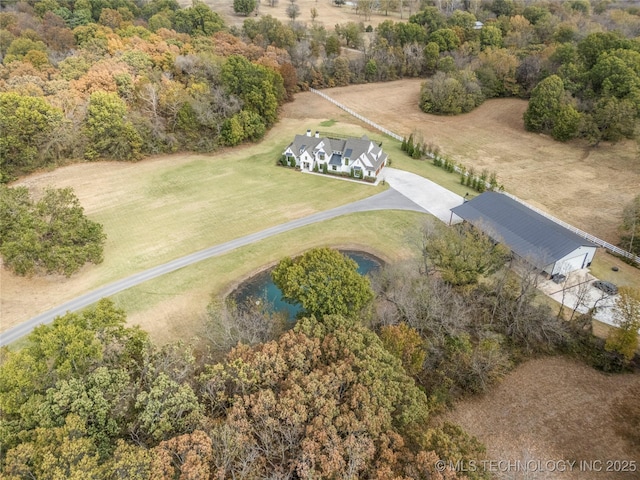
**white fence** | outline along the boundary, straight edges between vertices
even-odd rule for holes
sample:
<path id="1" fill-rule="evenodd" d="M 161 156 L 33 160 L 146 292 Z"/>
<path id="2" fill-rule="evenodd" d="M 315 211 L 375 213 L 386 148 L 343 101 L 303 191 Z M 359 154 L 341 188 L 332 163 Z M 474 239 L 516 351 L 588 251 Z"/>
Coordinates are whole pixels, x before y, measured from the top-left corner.
<path id="1" fill-rule="evenodd" d="M 630 259 L 640 265 L 640 257 L 607 242 L 577 228 L 527 203 L 515 196 L 506 192 L 502 193 L 552 221 L 564 227 L 580 236 L 609 251 L 616 254 Z M 404 141 L 403 137 L 391 131 L 368 119 L 323 93 L 310 87 L 311 92 L 318 95 L 327 100 L 358 119 L 387 135 L 399 141 Z M 456 171 L 460 172 L 459 168 L 456 165 Z M 432 153 L 429 157 L 433 158 Z"/>
<path id="2" fill-rule="evenodd" d="M 403 141 L 403 137 L 391 131 L 368 119 L 357 113 L 351 109 L 340 103 L 336 101 L 327 95 L 315 89 L 311 88 L 309 90 L 314 93 L 322 97 L 337 106 L 351 115 L 368 124 L 385 134 L 399 141 Z"/>

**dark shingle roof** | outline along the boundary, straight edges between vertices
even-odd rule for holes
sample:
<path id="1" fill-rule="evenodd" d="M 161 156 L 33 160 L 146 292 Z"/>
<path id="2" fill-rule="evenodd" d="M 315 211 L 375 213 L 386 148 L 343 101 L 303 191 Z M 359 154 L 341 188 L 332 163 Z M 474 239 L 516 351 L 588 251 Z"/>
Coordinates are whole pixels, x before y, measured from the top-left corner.
<path id="1" fill-rule="evenodd" d="M 342 163 L 342 156 L 338 154 L 333 154 L 329 163 L 331 165 L 335 165 L 340 166 Z"/>
<path id="2" fill-rule="evenodd" d="M 564 257 L 581 246 L 596 246 L 591 242 L 585 239 L 507 196 L 496 192 L 486 192 L 471 200 L 451 209 L 453 213 L 477 227 L 496 240 L 504 243 L 515 253 L 519 256 L 536 258 L 548 265 Z"/>

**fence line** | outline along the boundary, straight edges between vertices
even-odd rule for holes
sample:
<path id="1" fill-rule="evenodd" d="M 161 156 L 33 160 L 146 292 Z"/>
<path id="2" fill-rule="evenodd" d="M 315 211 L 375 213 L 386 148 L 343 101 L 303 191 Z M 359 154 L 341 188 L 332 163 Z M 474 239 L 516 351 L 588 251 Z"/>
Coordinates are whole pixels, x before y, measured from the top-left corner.
<path id="1" fill-rule="evenodd" d="M 561 225 L 565 228 L 607 250 L 614 253 L 630 259 L 640 265 L 640 256 L 635 255 L 573 226 L 529 204 L 512 194 L 505 192 L 500 192 L 557 224 Z M 385 134 L 399 141 L 404 141 L 403 137 L 391 131 L 368 119 L 323 93 L 310 87 L 311 92 L 320 96 L 356 118 L 373 127 Z M 455 170 L 460 173 L 460 168 L 456 165 Z M 429 158 L 434 158 L 434 154 L 428 154 Z"/>
<path id="2" fill-rule="evenodd" d="M 327 100 L 337 106 L 351 115 L 368 124 L 372 126 L 383 133 L 399 141 L 403 141 L 403 137 L 391 131 L 368 119 L 330 97 L 322 92 L 312 88 L 309 89 L 309 90 Z"/>

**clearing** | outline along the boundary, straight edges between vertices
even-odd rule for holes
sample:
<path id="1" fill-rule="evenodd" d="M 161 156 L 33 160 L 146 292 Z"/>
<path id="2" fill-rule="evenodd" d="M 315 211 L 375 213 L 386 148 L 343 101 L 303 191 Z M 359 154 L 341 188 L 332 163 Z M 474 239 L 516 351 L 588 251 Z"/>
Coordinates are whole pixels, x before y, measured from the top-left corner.
<path id="1" fill-rule="evenodd" d="M 447 420 L 460 425 L 469 433 L 478 437 L 487 447 L 486 460 L 527 462 L 569 460 L 578 462 L 572 472 L 501 472 L 496 478 L 522 479 L 599 480 L 613 478 L 621 480 L 639 478 L 640 450 L 637 439 L 637 426 L 640 421 L 640 410 L 635 406 L 640 389 L 640 373 L 607 375 L 576 361 L 562 357 L 548 357 L 528 361 L 507 375 L 499 385 L 483 396 L 477 396 L 458 402 L 452 411 L 444 416 Z M 607 461 L 636 461 L 636 470 L 632 472 L 605 471 Z M 602 461 L 602 471 L 594 472 L 581 471 L 578 467 L 580 461 L 590 462 Z"/>
<path id="2" fill-rule="evenodd" d="M 296 0 L 295 2 L 300 9 L 300 14 L 295 23 L 323 26 L 329 31 L 333 30 L 336 24 L 344 24 L 350 22 L 361 23 L 375 27 L 380 23 L 386 20 L 401 21 L 401 16 L 399 12 L 389 12 L 388 17 L 374 12 L 366 22 L 363 16 L 357 14 L 353 5 L 335 6 L 331 0 Z M 286 0 L 275 0 L 275 6 L 270 6 L 270 2 L 258 0 L 258 13 L 247 17 L 235 13 L 233 9 L 233 0 L 203 0 L 207 5 L 222 16 L 227 25 L 240 27 L 247 18 L 269 15 L 288 25 L 291 21 L 287 13 L 287 8 L 291 3 Z M 191 5 L 191 0 L 179 0 L 178 2 L 183 8 Z M 315 8 L 318 14 L 314 22 L 312 22 L 311 13 L 311 8 Z M 410 13 L 406 7 L 403 16 L 404 20 L 408 20 Z"/>
<path id="3" fill-rule="evenodd" d="M 367 197 L 379 192 L 385 187 L 329 179 L 275 166 L 276 160 L 296 133 L 303 133 L 306 128 L 327 130 L 354 135 L 369 134 L 374 140 L 383 138 L 358 126 L 339 123 L 329 128 L 319 126 L 323 119 L 301 121 L 285 118 L 272 129 L 261 143 L 206 155 L 190 154 L 155 157 L 136 163 L 110 162 L 81 163 L 31 175 L 15 183 L 28 186 L 36 195 L 46 186 L 73 187 L 89 217 L 103 224 L 108 237 L 102 265 L 88 265 L 69 279 L 55 275 L 29 278 L 17 277 L 4 269 L 0 270 L 0 295 L 1 331 L 9 328 L 63 302 L 118 279 L 187 254 L 279 224 Z M 296 250 L 308 242 L 300 233 L 291 232 L 290 236 L 283 236 L 276 248 L 272 242 L 270 251 L 261 250 L 263 258 L 255 257 L 245 265 L 242 253 L 230 254 L 235 261 L 211 272 L 194 269 L 200 276 L 179 285 L 164 284 L 167 288 L 140 299 L 140 303 L 149 307 L 170 300 L 179 304 L 176 297 L 191 288 L 200 290 L 200 298 L 204 300 L 181 314 L 195 318 L 203 312 L 210 293 L 226 288 L 222 281 L 228 282 Z M 321 228 L 306 230 L 316 245 L 351 244 L 366 246 L 378 234 L 371 234 L 371 219 L 352 229 L 341 226 L 345 234 L 336 235 Z M 139 319 L 151 331 L 161 331 L 165 321 L 172 321 L 168 312 L 162 319 L 149 312 L 149 318 Z M 129 296 L 123 295 L 128 312 L 141 310 Z M 379 228 L 397 228 L 395 219 L 389 215 Z M 383 257 L 393 257 L 392 251 L 378 247 Z M 146 284 L 136 292 L 150 291 Z M 388 146 L 399 151 L 398 144 Z M 383 247 L 387 240 L 376 242 Z"/>
<path id="4" fill-rule="evenodd" d="M 421 79 L 409 79 L 385 83 L 356 85 L 323 90 L 328 95 L 359 113 L 398 134 L 406 136 L 413 132 L 421 135 L 425 143 L 437 146 L 454 160 L 478 171 L 485 169 L 496 172 L 499 181 L 507 191 L 573 225 L 612 243 L 617 243 L 622 208 L 639 192 L 640 178 L 640 158 L 637 144 L 632 140 L 590 148 L 583 141 L 557 142 L 548 136 L 526 132 L 523 126 L 522 115 L 527 105 L 527 101 L 515 99 L 496 99 L 488 101 L 470 113 L 456 116 L 436 116 L 423 113 L 418 107 Z M 342 119 L 347 114 L 310 91 L 297 95 L 296 101 L 285 108 L 287 117 L 304 118 L 310 110 L 320 117 Z M 394 166 L 413 171 L 418 167 L 408 167 L 412 160 L 394 157 Z"/>

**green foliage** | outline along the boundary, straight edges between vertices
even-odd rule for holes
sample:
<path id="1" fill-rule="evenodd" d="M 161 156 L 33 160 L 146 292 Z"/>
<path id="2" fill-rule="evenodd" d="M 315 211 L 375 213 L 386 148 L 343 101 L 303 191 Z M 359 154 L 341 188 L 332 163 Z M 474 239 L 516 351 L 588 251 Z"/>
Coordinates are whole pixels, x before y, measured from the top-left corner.
<path id="1" fill-rule="evenodd" d="M 202 414 L 202 408 L 192 388 L 186 383 L 181 384 L 171 378 L 162 371 L 152 382 L 148 389 L 139 393 L 135 401 L 135 407 L 139 412 L 136 419 L 139 429 L 152 439 L 157 441 L 169 438 L 178 432 L 191 431 L 198 425 Z"/>
<path id="2" fill-rule="evenodd" d="M 142 143 L 142 139 L 131 123 L 127 118 L 127 105 L 115 94 L 98 91 L 91 95 L 84 127 L 84 132 L 90 141 L 85 154 L 86 158 L 92 160 L 102 157 L 107 157 L 122 160 L 135 160 L 140 159 Z"/>
<path id="3" fill-rule="evenodd" d="M 212 10 L 204 3 L 198 1 L 194 1 L 192 6 L 184 9 L 180 9 L 175 12 L 174 19 L 174 27 L 176 31 L 196 36 L 201 35 L 209 36 L 225 28 L 224 22 L 220 15 Z"/>
<path id="4" fill-rule="evenodd" d="M 136 373 L 136 363 L 140 360 L 147 341 L 146 336 L 138 329 L 125 328 L 125 315 L 108 300 L 101 300 L 95 307 L 78 314 L 70 314 L 55 319 L 52 325 L 38 327 L 29 335 L 27 346 L 16 352 L 3 352 L 0 368 L 0 404 L 5 422 L 2 427 L 3 431 L 4 447 L 8 449 L 18 444 L 28 431 L 40 426 L 46 427 L 63 426 L 69 414 L 81 418 L 86 433 L 92 434 L 94 444 L 106 448 L 104 440 L 124 429 L 127 404 L 122 398 L 129 390 L 130 380 L 128 376 Z"/>
<path id="5" fill-rule="evenodd" d="M 446 26 L 446 18 L 436 6 L 427 6 L 419 12 L 409 17 L 409 22 L 426 27 L 428 32 L 433 32 Z"/>
<path id="6" fill-rule="evenodd" d="M 460 45 L 460 40 L 453 29 L 446 28 L 442 28 L 434 32 L 429 35 L 429 42 L 433 42 L 437 44 L 441 52 L 453 51 L 457 49 Z"/>
<path id="7" fill-rule="evenodd" d="M 284 24 L 277 19 L 269 15 L 266 15 L 257 20 L 251 19 L 245 20 L 243 24 L 243 30 L 250 39 L 257 43 L 261 39 L 267 45 L 272 45 L 281 48 L 285 48 L 292 47 L 296 41 L 296 36 L 292 28 Z"/>
<path id="8" fill-rule="evenodd" d="M 228 57 L 222 68 L 221 74 L 225 86 L 230 93 L 236 95 L 244 101 L 244 110 L 253 111 L 259 115 L 267 126 L 272 125 L 277 118 L 277 109 L 279 105 L 285 98 L 285 93 L 282 76 L 277 72 L 261 65 L 257 65 L 252 63 L 244 57 L 236 55 Z"/>
<path id="9" fill-rule="evenodd" d="M 502 33 L 500 29 L 492 25 L 487 25 L 482 28 L 480 32 L 480 43 L 482 47 L 493 47 L 500 48 L 502 45 Z"/>
<path id="10" fill-rule="evenodd" d="M 54 131 L 62 123 L 62 112 L 58 109 L 51 106 L 43 99 L 38 97 L 23 96 L 16 93 L 0 92 L 0 182 L 5 182 L 17 174 L 29 172 L 45 164 L 47 158 L 46 153 L 46 145 Z"/>
<path id="11" fill-rule="evenodd" d="M 563 141 L 573 138 L 578 134 L 581 122 L 581 115 L 567 100 L 562 79 L 556 75 L 552 75 L 541 82 L 533 89 L 527 109 L 523 116 L 525 129 L 536 132 L 550 132 L 555 139 Z"/>
<path id="12" fill-rule="evenodd" d="M 358 273 L 356 263 L 336 250 L 325 248 L 317 248 L 308 251 L 301 256 L 293 260 L 288 257 L 280 261 L 272 273 L 273 281 L 283 293 L 283 297 L 289 302 L 301 305 L 307 315 L 323 316 L 335 314 L 352 317 L 356 316 L 373 298 L 369 280 Z"/>
<path id="13" fill-rule="evenodd" d="M 481 89 L 473 72 L 466 71 L 449 74 L 442 72 L 438 72 L 424 83 L 421 90 L 420 103 L 420 107 L 425 113 L 448 114 L 457 114 L 469 111 L 481 104 L 484 99 Z"/>
<path id="14" fill-rule="evenodd" d="M 509 254 L 508 249 L 500 244 L 496 244 L 488 236 L 466 223 L 453 228 L 433 224 L 425 231 L 424 254 L 427 260 L 441 273 L 443 280 L 453 285 L 459 286 L 477 283 L 480 277 L 492 274 L 503 266 Z"/>
<path id="15" fill-rule="evenodd" d="M 257 4 L 257 0 L 233 0 L 233 6 L 234 12 L 240 14 L 247 16 L 253 12 L 256 8 Z"/>
<path id="16" fill-rule="evenodd" d="M 362 24 L 357 24 L 354 22 L 349 22 L 345 24 L 337 24 L 335 27 L 335 31 L 339 38 L 343 38 L 345 42 L 347 47 L 358 49 L 362 46 L 364 41 L 363 37 L 364 25 Z"/>
<path id="17" fill-rule="evenodd" d="M 36 273 L 60 273 L 69 276 L 83 266 L 86 262 L 101 263 L 105 238 L 101 225 L 86 218 L 78 199 L 70 188 L 57 190 L 48 188 L 41 199 L 34 203 L 29 197 L 28 190 L 24 187 L 9 188 L 0 185 L 0 249 L 5 265 L 19 275 L 30 275 Z"/>

